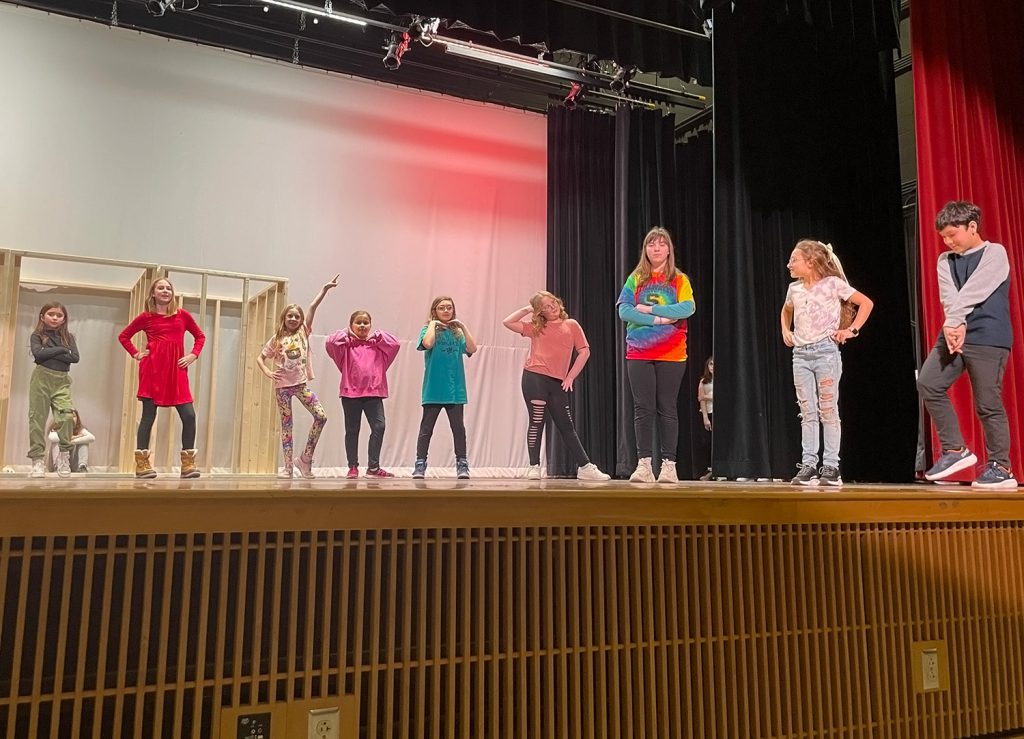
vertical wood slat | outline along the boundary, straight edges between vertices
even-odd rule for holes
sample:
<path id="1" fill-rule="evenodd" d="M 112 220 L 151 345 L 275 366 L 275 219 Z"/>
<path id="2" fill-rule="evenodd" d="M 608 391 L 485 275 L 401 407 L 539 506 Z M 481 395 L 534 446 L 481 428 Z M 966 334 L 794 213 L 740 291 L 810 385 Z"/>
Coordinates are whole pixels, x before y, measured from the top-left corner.
<path id="1" fill-rule="evenodd" d="M 21 257 L 4 248 L 0 253 L 0 347 L 14 347 L 16 333 L 21 263 Z M 5 442 L 6 438 L 15 352 L 5 351 L 0 354 L 0 465 L 7 463 Z"/>
<path id="2" fill-rule="evenodd" d="M 232 702 L 255 704 L 275 697 L 278 675 L 288 683 L 283 699 L 324 695 L 329 662 L 342 690 L 360 692 L 362 725 L 376 736 L 589 736 L 942 737 L 1006 730 L 1024 715 L 1020 658 L 1024 634 L 1024 536 L 1019 524 L 881 526 L 827 525 L 466 529 L 413 532 L 255 532 L 214 537 L 40 538 L 13 549 L 10 537 L 0 540 L 0 613 L 10 612 L 2 642 L 27 645 L 9 656 L 16 678 L 0 699 L 8 737 L 21 733 L 70 736 L 90 721 L 96 736 L 208 736 L 225 687 Z M 911 641 L 944 639 L 952 677 L 949 693 L 913 694 L 908 653 Z M 340 652 L 327 651 L 328 631 L 313 623 L 322 601 L 335 604 Z M 226 602 L 238 604 L 229 674 L 225 674 Z M 289 619 L 283 673 L 275 657 L 279 613 Z M 61 609 L 81 601 L 81 621 Z"/>

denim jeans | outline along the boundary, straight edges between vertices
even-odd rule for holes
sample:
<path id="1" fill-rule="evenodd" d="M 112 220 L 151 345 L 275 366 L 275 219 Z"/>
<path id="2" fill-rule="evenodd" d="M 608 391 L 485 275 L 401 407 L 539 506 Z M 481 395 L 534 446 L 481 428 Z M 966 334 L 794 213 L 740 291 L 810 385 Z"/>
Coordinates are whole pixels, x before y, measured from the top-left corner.
<path id="1" fill-rule="evenodd" d="M 841 437 L 841 425 L 838 408 L 840 379 L 842 374 L 842 361 L 838 345 L 829 338 L 813 344 L 793 349 L 793 374 L 801 422 L 802 463 L 816 467 L 818 460 L 820 427 L 823 431 L 824 445 L 822 464 L 838 468 Z"/>

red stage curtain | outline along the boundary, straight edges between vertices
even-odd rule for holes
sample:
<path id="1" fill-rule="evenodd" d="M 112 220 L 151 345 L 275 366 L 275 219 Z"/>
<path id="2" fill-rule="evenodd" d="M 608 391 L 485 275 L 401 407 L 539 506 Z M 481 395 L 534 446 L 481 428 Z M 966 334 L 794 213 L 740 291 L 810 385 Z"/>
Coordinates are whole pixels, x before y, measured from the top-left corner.
<path id="1" fill-rule="evenodd" d="M 1024 326 L 1022 320 L 1024 289 L 1024 44 L 1024 2 L 1019 0 L 914 0 L 912 7 L 912 49 L 919 200 L 922 319 L 922 341 L 928 351 L 941 329 L 942 313 L 935 276 L 936 259 L 944 248 L 934 229 L 934 216 L 948 200 L 963 199 L 977 203 L 982 209 L 981 235 L 1006 247 L 1011 265 L 1011 312 L 1015 340 L 1004 383 L 1004 394 L 1013 442 L 1011 461 L 1018 480 L 1024 475 L 1021 441 L 1024 428 Z M 973 411 L 968 381 L 963 377 L 953 388 L 953 399 L 968 446 L 982 458 L 985 437 Z M 933 448 L 939 448 L 933 431 Z"/>

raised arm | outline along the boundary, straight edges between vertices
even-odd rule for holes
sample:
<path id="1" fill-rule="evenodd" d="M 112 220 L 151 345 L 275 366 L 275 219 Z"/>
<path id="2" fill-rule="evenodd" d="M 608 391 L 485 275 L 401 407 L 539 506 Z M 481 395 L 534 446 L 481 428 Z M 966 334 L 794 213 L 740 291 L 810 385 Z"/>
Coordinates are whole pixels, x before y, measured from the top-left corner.
<path id="1" fill-rule="evenodd" d="M 507 329 L 516 333 L 520 333 L 520 327 L 523 320 L 529 315 L 533 314 L 532 306 L 527 305 L 509 314 L 502 322 Z"/>
<path id="2" fill-rule="evenodd" d="M 458 325 L 462 328 L 466 342 L 466 355 L 471 356 L 477 351 L 478 346 L 474 338 L 466 325 L 461 321 L 457 321 Z"/>
<path id="3" fill-rule="evenodd" d="M 438 320 L 433 319 L 428 322 L 419 343 L 419 348 L 428 350 L 433 348 L 436 340 L 436 335 Z"/>
<path id="4" fill-rule="evenodd" d="M 389 333 L 382 331 L 376 331 L 368 338 L 385 358 L 385 369 L 388 369 L 394 361 L 400 349 L 400 343 L 396 337 Z"/>
<path id="5" fill-rule="evenodd" d="M 335 275 L 333 279 L 322 287 L 317 295 L 310 304 L 306 312 L 306 319 L 305 326 L 307 331 L 311 333 L 313 325 L 315 314 L 320 304 L 326 295 L 328 291 L 338 286 L 339 273 Z"/>

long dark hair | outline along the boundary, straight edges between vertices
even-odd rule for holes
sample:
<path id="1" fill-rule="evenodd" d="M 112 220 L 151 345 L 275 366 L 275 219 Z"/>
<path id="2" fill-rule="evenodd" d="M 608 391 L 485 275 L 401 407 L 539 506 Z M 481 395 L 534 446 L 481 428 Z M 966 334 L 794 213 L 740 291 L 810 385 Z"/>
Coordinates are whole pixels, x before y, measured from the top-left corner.
<path id="1" fill-rule="evenodd" d="M 714 360 L 713 355 L 712 355 L 707 358 L 704 364 L 703 372 L 700 379 L 700 384 L 706 384 L 713 381 L 713 370 L 710 368 Z"/>
<path id="2" fill-rule="evenodd" d="M 53 330 L 57 335 L 62 345 L 66 347 L 71 347 L 74 342 L 74 336 L 68 331 L 67 327 L 69 319 L 68 311 L 62 303 L 54 301 L 46 304 L 42 307 L 39 313 L 37 324 L 32 334 L 39 337 L 43 346 L 50 346 L 50 334 L 46 333 L 50 331 L 45 324 L 43 318 L 48 310 L 55 308 L 59 308 L 64 314 L 64 321 L 60 326 Z"/>

